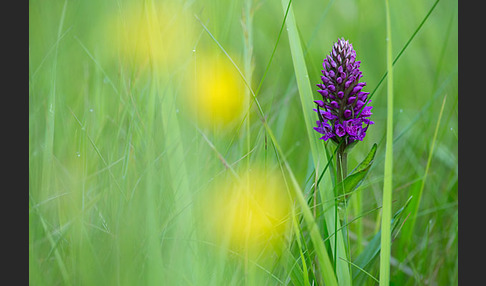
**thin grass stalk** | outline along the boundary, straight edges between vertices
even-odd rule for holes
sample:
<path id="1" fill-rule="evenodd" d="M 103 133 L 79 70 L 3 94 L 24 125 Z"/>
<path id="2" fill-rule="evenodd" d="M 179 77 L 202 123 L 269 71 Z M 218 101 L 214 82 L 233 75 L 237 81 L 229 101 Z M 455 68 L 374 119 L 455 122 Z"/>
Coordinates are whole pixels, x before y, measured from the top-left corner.
<path id="1" fill-rule="evenodd" d="M 252 1 L 246 1 L 243 13 L 242 26 L 243 24 L 244 56 L 244 73 L 246 79 L 251 88 L 252 76 L 252 56 L 253 44 L 252 21 Z M 250 109 L 251 97 L 250 88 L 245 90 L 245 108 L 247 108 L 246 124 L 246 151 L 247 155 L 246 162 L 246 168 L 250 170 L 251 144 L 251 134 L 250 129 L 251 107 Z M 245 261 L 244 265 L 245 273 L 245 280 L 247 284 L 254 284 L 254 267 L 249 266 L 248 259 L 249 259 L 248 246 L 245 244 Z M 247 171 L 246 180 L 247 187 L 250 185 L 250 173 Z M 248 244 L 248 236 L 245 243 Z M 249 231 L 247 231 L 247 236 L 249 235 Z M 266 160 L 265 162 L 265 169 L 266 167 Z M 251 220 L 251 213 L 250 215 L 250 222 Z M 265 154 L 266 156 L 266 149 Z"/>
<path id="2" fill-rule="evenodd" d="M 252 74 L 253 66 L 252 68 L 253 45 L 253 24 L 252 1 L 246 1 L 243 14 L 243 21 L 244 59 L 244 73 L 249 85 L 251 86 L 252 80 Z M 246 160 L 247 164 L 248 169 L 250 165 L 251 138 L 250 129 L 250 120 L 251 116 L 250 111 L 251 95 L 249 89 L 245 89 L 245 106 L 248 111 L 246 118 L 246 151 L 248 155 Z"/>
<path id="3" fill-rule="evenodd" d="M 393 74 L 391 26 L 389 3 L 389 1 L 385 0 L 386 8 L 386 31 L 387 71 L 387 114 L 386 137 L 385 163 L 384 168 L 384 181 L 382 209 L 381 236 L 380 267 L 380 272 L 379 285 L 389 285 L 390 277 L 391 236 L 392 201 L 393 148 Z"/>
<path id="4" fill-rule="evenodd" d="M 292 222 L 294 233 L 295 231 L 296 240 L 299 248 L 299 252 L 302 263 L 303 271 L 304 285 L 310 285 L 307 265 L 305 261 L 304 255 L 302 251 L 302 247 L 301 236 L 302 235 L 300 230 L 298 226 L 299 225 L 296 218 L 295 210 L 296 209 L 292 208 L 292 218 L 293 222 Z"/>

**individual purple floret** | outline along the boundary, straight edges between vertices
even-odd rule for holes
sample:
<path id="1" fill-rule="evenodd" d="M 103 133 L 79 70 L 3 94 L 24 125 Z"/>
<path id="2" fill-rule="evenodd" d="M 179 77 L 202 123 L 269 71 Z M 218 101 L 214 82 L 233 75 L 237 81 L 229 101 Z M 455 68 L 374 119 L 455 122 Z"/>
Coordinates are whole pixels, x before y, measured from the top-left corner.
<path id="1" fill-rule="evenodd" d="M 362 72 L 359 70 L 361 61 L 356 61 L 356 53 L 351 43 L 341 38 L 335 43 L 331 52 L 323 61 L 323 67 L 321 79 L 323 83 L 317 84 L 322 100 L 314 100 L 318 107 L 314 109 L 318 114 L 317 127 L 313 127 L 316 131 L 325 135 L 320 138 L 326 141 L 330 139 L 337 143 L 344 141 L 345 147 L 358 140 L 362 141 L 370 124 L 375 124 L 370 119 L 372 106 L 365 106 L 369 93 L 361 90 L 366 86 L 366 82 L 358 82 L 362 77 Z"/>
<path id="2" fill-rule="evenodd" d="M 335 136 L 332 132 L 332 128 L 328 123 L 324 123 L 320 121 L 315 122 L 317 123 L 318 127 L 314 127 L 314 129 L 318 132 L 322 134 L 324 134 L 324 136 L 320 138 L 326 141 L 330 138 L 334 136 Z"/>

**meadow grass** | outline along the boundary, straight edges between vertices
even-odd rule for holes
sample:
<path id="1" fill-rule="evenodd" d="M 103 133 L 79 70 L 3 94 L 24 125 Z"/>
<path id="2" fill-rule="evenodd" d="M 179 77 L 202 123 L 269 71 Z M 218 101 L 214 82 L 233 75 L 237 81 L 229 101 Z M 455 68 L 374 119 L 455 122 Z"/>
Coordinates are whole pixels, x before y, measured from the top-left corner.
<path id="1" fill-rule="evenodd" d="M 457 0 L 392 2 L 374 1 L 363 3 L 351 1 L 152 1 L 29 1 L 29 285 L 378 285 L 456 285 L 458 281 L 458 219 L 457 210 L 458 181 Z M 313 109 L 322 61 L 340 36 L 353 43 L 372 100 L 373 124 L 364 139 L 347 156 L 346 186 L 337 182 L 336 146 L 323 142 L 312 128 L 317 118 Z M 279 200 L 289 199 L 292 207 L 286 212 L 270 200 L 257 201 L 256 195 L 218 202 L 240 184 L 278 193 Z M 241 100 L 241 107 L 231 101 L 215 110 L 193 105 L 206 95 L 199 79 L 207 79 L 209 88 Z M 232 211 L 245 213 L 230 229 L 225 222 L 233 218 Z M 345 201 L 338 188 L 350 188 L 350 181 L 355 187 Z M 218 67 L 226 71 L 222 78 L 206 76 Z M 259 186 L 259 175 L 276 184 Z M 218 64 L 211 67 L 204 63 L 209 59 Z M 242 234 L 235 239 L 234 228 Z"/>

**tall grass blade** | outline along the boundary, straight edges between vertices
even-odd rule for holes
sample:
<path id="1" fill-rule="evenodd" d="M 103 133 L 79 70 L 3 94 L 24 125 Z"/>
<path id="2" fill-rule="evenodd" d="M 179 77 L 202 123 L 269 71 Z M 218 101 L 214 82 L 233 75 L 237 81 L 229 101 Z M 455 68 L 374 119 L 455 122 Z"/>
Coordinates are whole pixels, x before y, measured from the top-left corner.
<path id="1" fill-rule="evenodd" d="M 391 231 L 390 227 L 392 207 L 392 192 L 393 158 L 393 74 L 392 51 L 392 39 L 389 0 L 386 0 L 386 33 L 387 45 L 386 49 L 387 53 L 387 115 L 386 138 L 386 143 L 384 173 L 383 200 L 381 231 L 380 273 L 380 285 L 389 285 L 390 277 L 391 236 Z"/>
<path id="2" fill-rule="evenodd" d="M 245 4 L 242 21 L 242 25 L 244 30 L 243 36 L 244 44 L 244 73 L 249 85 L 251 86 L 252 82 L 253 67 L 252 63 L 253 51 L 253 14 L 252 1 L 247 1 Z M 247 159 L 246 157 L 247 168 L 250 168 L 251 134 L 250 130 L 251 122 L 250 110 L 251 96 L 249 89 L 246 89 L 244 95 L 244 105 L 248 111 L 246 115 L 246 151 L 248 154 Z M 249 175 L 248 178 L 249 181 Z"/>
<path id="3" fill-rule="evenodd" d="M 312 130 L 311 127 L 315 121 L 313 118 L 313 97 L 307 69 L 299 36 L 293 11 L 292 5 L 289 4 L 287 20 L 286 22 L 288 35 L 295 75 L 302 107 L 306 129 Z M 319 152 L 319 145 L 317 140 L 313 133 L 307 132 L 312 155 L 316 165 L 318 160 L 317 160 Z M 284 13 L 288 1 L 282 0 L 282 5 L 284 9 Z"/>
<path id="4" fill-rule="evenodd" d="M 300 257 L 302 262 L 302 268 L 303 272 L 302 274 L 304 285 L 311 285 L 309 281 L 308 272 L 308 270 L 305 259 L 302 249 L 301 235 L 301 231 L 298 226 L 298 223 L 296 217 L 295 212 L 292 213 L 293 223 L 293 227 L 295 232 L 297 244 L 298 244 Z"/>
<path id="5" fill-rule="evenodd" d="M 313 113 L 313 96 L 303 51 L 292 6 L 288 7 L 288 14 L 286 24 L 294 70 L 304 117 L 305 127 L 307 133 L 313 160 L 315 166 L 324 165 L 325 162 L 321 162 L 324 158 L 323 156 L 326 152 L 322 143 L 320 143 L 310 127 L 314 124 Z M 339 221 L 337 218 L 335 210 L 335 203 L 328 199 L 335 197 L 332 188 L 325 186 L 322 183 L 319 188 L 323 202 L 329 202 L 323 205 L 326 226 L 331 234 L 334 230 L 340 228 Z M 337 263 L 335 271 L 340 285 L 351 285 L 351 277 L 348 264 L 339 259 Z M 338 232 L 336 238 L 336 242 L 332 241 L 331 245 L 334 250 L 335 254 L 342 255 L 346 255 L 345 245 L 342 232 Z M 283 11 L 286 13 L 289 2 L 285 0 L 282 0 Z M 326 182 L 331 182 L 330 177 Z M 322 274 L 325 277 L 327 273 Z"/>

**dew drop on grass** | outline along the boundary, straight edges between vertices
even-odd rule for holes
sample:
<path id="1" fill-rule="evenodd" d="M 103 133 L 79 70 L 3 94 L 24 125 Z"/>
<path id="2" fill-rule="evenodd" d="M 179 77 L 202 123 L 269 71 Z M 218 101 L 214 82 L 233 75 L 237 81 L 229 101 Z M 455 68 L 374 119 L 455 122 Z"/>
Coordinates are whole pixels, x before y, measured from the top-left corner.
<path id="1" fill-rule="evenodd" d="M 78 151 L 76 151 L 76 157 L 80 157 L 80 152 Z"/>

